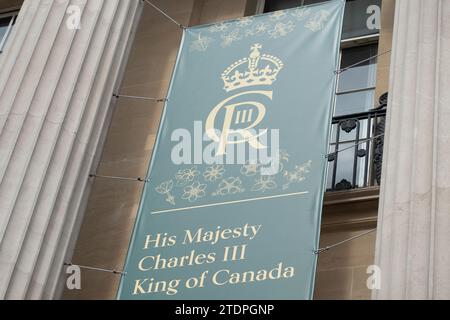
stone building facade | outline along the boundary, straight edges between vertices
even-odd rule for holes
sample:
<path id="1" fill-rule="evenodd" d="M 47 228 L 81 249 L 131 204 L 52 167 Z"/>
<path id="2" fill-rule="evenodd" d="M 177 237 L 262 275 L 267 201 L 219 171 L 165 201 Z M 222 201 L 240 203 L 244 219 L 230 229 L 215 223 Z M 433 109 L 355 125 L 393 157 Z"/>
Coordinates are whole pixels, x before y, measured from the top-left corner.
<path id="1" fill-rule="evenodd" d="M 83 270 L 83 289 L 79 291 L 64 290 L 65 263 L 119 270 L 123 267 L 143 188 L 142 182 L 88 177 L 93 173 L 100 176 L 145 177 L 151 156 L 164 104 L 147 100 L 114 98 L 114 94 L 165 98 L 181 37 L 181 29 L 141 0 L 0 0 L 0 20 L 20 9 L 0 54 L 0 267 L 0 299 L 115 299 L 121 275 L 90 270 Z M 373 233 L 320 254 L 315 299 L 426 298 L 450 298 L 450 271 L 445 267 L 450 257 L 448 252 L 450 220 L 448 199 L 450 166 L 446 155 L 449 147 L 448 134 L 445 123 L 448 117 L 450 73 L 450 1 L 446 0 L 400 0 L 381 0 L 381 25 L 378 31 L 368 36 L 348 38 L 342 45 L 342 49 L 366 47 L 376 48 L 376 77 L 373 87 L 373 107 L 378 107 L 378 97 L 389 91 L 381 186 L 376 182 L 340 189 L 333 184 L 325 196 L 321 246 L 325 247 L 378 228 L 378 233 Z M 152 0 L 182 25 L 193 26 L 261 13 L 269 8 L 268 2 L 257 0 Z M 382 269 L 382 289 L 373 293 L 367 287 L 367 268 L 375 264 Z M 81 29 L 67 28 L 68 9 L 72 4 L 82 8 Z"/>

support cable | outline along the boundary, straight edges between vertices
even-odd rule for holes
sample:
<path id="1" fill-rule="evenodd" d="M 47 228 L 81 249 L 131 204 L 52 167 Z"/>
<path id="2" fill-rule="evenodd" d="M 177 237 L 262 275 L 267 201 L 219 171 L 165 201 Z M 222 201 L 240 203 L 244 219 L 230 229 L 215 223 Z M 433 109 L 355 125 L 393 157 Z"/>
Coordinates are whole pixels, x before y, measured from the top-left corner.
<path id="1" fill-rule="evenodd" d="M 70 263 L 64 263 L 64 266 L 73 266 L 78 267 L 81 269 L 89 270 L 94 271 L 108 273 L 112 273 L 118 275 L 125 276 L 127 273 L 123 271 L 112 270 L 101 268 L 91 267 L 87 266 L 83 266 Z"/>
<path id="2" fill-rule="evenodd" d="M 168 19 L 177 25 L 182 29 L 186 29 L 186 26 L 185 26 L 178 22 L 162 10 L 158 7 L 149 1 L 147 0 L 143 0 L 143 2 L 149 5 L 155 9 L 157 11 L 163 15 Z"/>
<path id="3" fill-rule="evenodd" d="M 379 57 L 392 52 L 392 50 L 387 50 L 389 51 L 386 51 L 368 58 L 360 61 L 345 68 L 334 71 L 335 74 L 338 75 L 352 68 L 360 65 L 364 63 L 372 60 Z"/>
<path id="4" fill-rule="evenodd" d="M 368 139 L 364 139 L 358 143 L 340 150 L 331 153 L 326 155 L 326 156 L 324 157 L 329 158 L 338 154 L 342 152 L 350 149 L 355 148 L 370 141 L 373 141 L 380 138 L 384 137 L 384 134 L 381 134 L 374 137 Z"/>
<path id="5" fill-rule="evenodd" d="M 118 98 L 116 99 L 123 98 L 130 99 L 145 100 L 158 102 L 162 103 L 164 102 L 168 102 L 168 98 L 161 98 L 147 97 L 139 96 L 129 95 L 113 94 L 113 97 Z"/>
<path id="6" fill-rule="evenodd" d="M 330 250 L 334 248 L 350 242 L 361 238 L 374 232 L 376 232 L 377 228 L 370 230 L 361 234 L 355 236 L 351 238 L 344 240 L 333 245 L 328 246 L 314 251 L 315 254 L 318 255 L 322 253 Z"/>
<path id="7" fill-rule="evenodd" d="M 92 178 L 110 179 L 114 180 L 133 181 L 142 182 L 146 183 L 150 181 L 148 179 L 144 179 L 140 177 L 136 178 L 131 178 L 115 176 L 109 176 L 93 174 L 90 174 L 89 177 Z"/>

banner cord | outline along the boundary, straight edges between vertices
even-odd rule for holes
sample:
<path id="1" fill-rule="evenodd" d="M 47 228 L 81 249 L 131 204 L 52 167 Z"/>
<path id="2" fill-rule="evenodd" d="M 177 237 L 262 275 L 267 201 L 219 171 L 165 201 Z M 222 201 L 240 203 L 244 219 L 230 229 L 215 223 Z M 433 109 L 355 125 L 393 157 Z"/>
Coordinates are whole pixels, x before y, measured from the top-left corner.
<path id="1" fill-rule="evenodd" d="M 177 25 L 182 29 L 186 29 L 186 26 L 178 22 L 162 10 L 158 7 L 149 1 L 147 0 L 143 0 L 143 2 L 149 5 L 166 17 L 168 19 Z"/>
<path id="2" fill-rule="evenodd" d="M 130 99 L 147 100 L 159 102 L 164 103 L 162 102 L 167 102 L 169 101 L 168 98 L 157 98 L 149 97 L 137 96 L 129 95 L 113 94 L 113 97 L 118 98 L 116 99 L 123 98 Z"/>
<path id="3" fill-rule="evenodd" d="M 345 68 L 334 71 L 335 74 L 338 75 L 352 68 L 360 65 L 366 62 L 370 61 L 374 59 L 392 52 L 392 50 L 388 50 L 384 52 L 383 52 L 368 58 L 360 61 Z"/>
<path id="4" fill-rule="evenodd" d="M 127 273 L 123 271 L 112 270 L 100 268 L 85 266 L 78 265 L 70 263 L 64 263 L 64 266 L 75 266 L 81 268 L 79 269 L 84 269 L 94 271 L 109 273 L 112 273 L 118 275 L 125 276 Z"/>
<path id="5" fill-rule="evenodd" d="M 363 140 L 365 141 L 362 141 L 349 147 L 343 149 L 330 153 L 325 156 L 327 158 L 331 158 L 329 157 L 334 156 L 342 152 L 350 149 L 355 148 L 370 141 L 372 141 L 384 137 L 384 134 L 381 134 L 374 137 L 366 139 Z"/>
<path id="6" fill-rule="evenodd" d="M 90 174 L 89 177 L 92 178 L 96 178 L 109 179 L 116 180 L 133 181 L 142 182 L 146 183 L 150 181 L 148 179 L 144 179 L 140 177 L 136 178 L 132 178 L 113 176 L 109 176 L 93 174 Z"/>
<path id="7" fill-rule="evenodd" d="M 332 245 L 314 251 L 314 254 L 318 255 L 322 253 L 330 250 L 341 245 L 348 243 L 361 238 L 372 233 L 377 231 L 376 227 L 375 229 L 370 230 L 361 234 L 355 236 Z"/>

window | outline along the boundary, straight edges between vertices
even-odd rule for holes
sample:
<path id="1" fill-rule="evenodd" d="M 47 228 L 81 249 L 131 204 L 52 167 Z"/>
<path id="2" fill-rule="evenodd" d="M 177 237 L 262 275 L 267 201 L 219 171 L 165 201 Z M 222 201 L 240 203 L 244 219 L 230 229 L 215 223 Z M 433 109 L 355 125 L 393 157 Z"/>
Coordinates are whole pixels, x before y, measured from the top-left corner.
<path id="1" fill-rule="evenodd" d="M 349 39 L 364 36 L 379 34 L 379 23 L 373 23 L 375 22 L 379 22 L 379 18 L 381 5 L 381 0 L 347 0 L 343 28 L 343 32 L 342 39 Z M 265 0 L 264 12 L 270 12 L 287 9 L 300 6 L 314 4 L 326 1 L 324 0 Z M 375 14 L 377 19 L 373 19 Z"/>
<path id="2" fill-rule="evenodd" d="M 338 82 L 330 148 L 330 154 L 342 150 L 346 150 L 330 157 L 327 190 L 344 190 L 361 187 L 366 187 L 374 184 L 374 177 L 371 164 L 374 154 L 374 142 L 367 140 L 377 136 L 378 123 L 385 115 L 385 109 L 375 110 L 375 96 L 377 61 L 378 44 L 369 44 L 361 46 L 346 48 L 341 50 L 341 69 L 350 68 L 338 76 Z"/>
<path id="3" fill-rule="evenodd" d="M 2 53 L 4 48 L 5 48 L 6 42 L 9 36 L 16 21 L 18 12 L 14 11 L 15 12 L 1 13 L 0 14 L 0 54 Z"/>
<path id="4" fill-rule="evenodd" d="M 335 116 L 340 116 L 367 111 L 374 107 L 376 80 L 377 62 L 376 58 L 370 60 L 370 58 L 376 56 L 378 51 L 378 44 L 368 45 L 343 49 L 341 56 L 341 69 L 352 67 L 339 75 L 337 96 L 336 103 Z M 366 62 L 353 67 L 353 65 L 368 58 Z"/>
<path id="5" fill-rule="evenodd" d="M 270 12 L 292 8 L 300 6 L 308 5 L 323 2 L 326 0 L 266 0 L 265 3 L 265 12 Z"/>
<path id="6" fill-rule="evenodd" d="M 377 64 L 377 58 L 373 58 L 378 54 L 378 40 L 381 0 L 347 0 L 343 28 L 341 58 L 341 69 L 349 68 L 344 72 L 338 75 L 338 83 L 335 102 L 335 110 L 332 129 L 327 186 L 328 191 L 344 190 L 374 185 L 376 179 L 372 163 L 378 148 L 377 141 L 370 141 L 380 132 L 379 127 L 380 120 L 385 116 L 385 109 L 374 110 L 376 99 L 375 95 Z M 325 0 L 265 0 L 264 12 L 269 12 L 323 2 Z M 360 64 L 362 60 L 367 60 Z M 343 152 L 335 153 L 339 150 Z"/>

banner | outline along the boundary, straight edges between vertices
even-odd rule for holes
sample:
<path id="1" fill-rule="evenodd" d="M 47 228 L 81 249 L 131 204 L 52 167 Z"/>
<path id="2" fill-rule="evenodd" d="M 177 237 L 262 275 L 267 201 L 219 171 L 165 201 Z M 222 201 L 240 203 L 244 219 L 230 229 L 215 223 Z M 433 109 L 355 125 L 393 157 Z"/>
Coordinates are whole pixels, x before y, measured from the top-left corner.
<path id="1" fill-rule="evenodd" d="M 166 299 L 226 299 L 312 299 L 317 258 L 314 251 L 318 249 L 322 204 L 325 186 L 328 146 L 337 69 L 345 1 L 331 1 L 324 3 L 204 26 L 188 28 L 184 33 L 169 92 L 143 196 L 118 295 L 119 299 L 161 300 Z"/>

